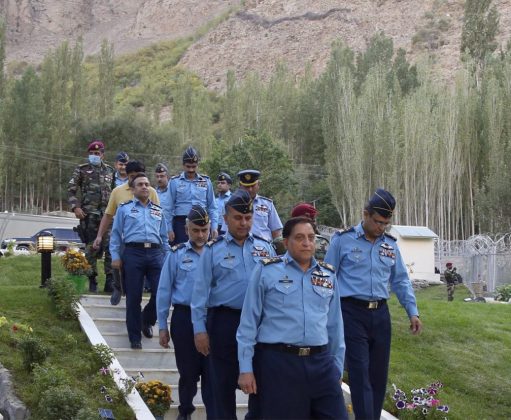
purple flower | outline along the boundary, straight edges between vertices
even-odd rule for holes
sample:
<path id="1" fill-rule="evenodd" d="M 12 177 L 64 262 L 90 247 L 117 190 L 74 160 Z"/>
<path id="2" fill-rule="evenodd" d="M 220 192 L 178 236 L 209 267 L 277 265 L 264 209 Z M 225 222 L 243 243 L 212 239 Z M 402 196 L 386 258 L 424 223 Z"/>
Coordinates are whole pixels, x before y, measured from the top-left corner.
<path id="1" fill-rule="evenodd" d="M 431 395 L 436 395 L 438 392 L 436 388 L 431 387 L 431 388 L 428 389 L 428 394 Z"/>
<path id="2" fill-rule="evenodd" d="M 405 401 L 400 400 L 396 402 L 396 406 L 399 410 L 404 409 L 406 405 Z"/>
<path id="3" fill-rule="evenodd" d="M 449 407 L 446 405 L 441 405 L 437 407 L 437 410 L 440 411 L 447 413 L 449 412 Z"/>

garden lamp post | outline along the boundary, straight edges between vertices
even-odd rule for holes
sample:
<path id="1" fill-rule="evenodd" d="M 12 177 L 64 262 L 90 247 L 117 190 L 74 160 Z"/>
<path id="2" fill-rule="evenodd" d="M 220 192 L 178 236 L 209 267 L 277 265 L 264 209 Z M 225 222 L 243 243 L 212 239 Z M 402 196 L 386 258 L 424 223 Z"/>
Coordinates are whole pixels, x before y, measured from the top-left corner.
<path id="1" fill-rule="evenodd" d="M 41 254 L 41 283 L 40 287 L 42 288 L 46 287 L 47 280 L 51 278 L 51 255 L 55 249 L 55 238 L 50 232 L 44 231 L 38 235 L 36 244 L 37 252 Z"/>

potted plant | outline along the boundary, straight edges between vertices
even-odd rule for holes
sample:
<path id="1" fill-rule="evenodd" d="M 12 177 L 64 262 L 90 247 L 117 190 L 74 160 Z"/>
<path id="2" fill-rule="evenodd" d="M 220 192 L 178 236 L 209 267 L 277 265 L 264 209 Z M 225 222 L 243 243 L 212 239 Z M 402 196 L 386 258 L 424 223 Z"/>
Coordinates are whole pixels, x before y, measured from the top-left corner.
<path id="1" fill-rule="evenodd" d="M 153 415 L 154 415 L 156 419 L 162 419 L 165 414 L 169 409 L 172 402 L 171 395 L 171 387 L 157 380 L 152 380 L 145 382 L 138 382 L 135 387 Z"/>
<path id="2" fill-rule="evenodd" d="M 68 249 L 61 257 L 61 262 L 68 275 L 69 280 L 73 282 L 75 286 L 78 293 L 84 292 L 86 284 L 86 276 L 90 273 L 91 269 L 90 265 L 86 259 L 84 254 L 80 250 L 76 249 Z"/>

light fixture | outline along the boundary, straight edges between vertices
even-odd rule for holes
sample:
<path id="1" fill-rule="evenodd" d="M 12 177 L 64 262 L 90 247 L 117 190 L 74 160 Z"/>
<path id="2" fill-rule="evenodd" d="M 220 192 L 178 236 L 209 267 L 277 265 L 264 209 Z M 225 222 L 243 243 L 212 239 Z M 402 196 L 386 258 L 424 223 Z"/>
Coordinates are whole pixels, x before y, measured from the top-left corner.
<path id="1" fill-rule="evenodd" d="M 43 231 L 38 235 L 36 243 L 36 248 L 38 253 L 41 253 L 41 283 L 40 287 L 42 288 L 46 287 L 48 279 L 52 278 L 51 277 L 51 255 L 55 250 L 55 237 L 51 233 L 47 231 Z"/>

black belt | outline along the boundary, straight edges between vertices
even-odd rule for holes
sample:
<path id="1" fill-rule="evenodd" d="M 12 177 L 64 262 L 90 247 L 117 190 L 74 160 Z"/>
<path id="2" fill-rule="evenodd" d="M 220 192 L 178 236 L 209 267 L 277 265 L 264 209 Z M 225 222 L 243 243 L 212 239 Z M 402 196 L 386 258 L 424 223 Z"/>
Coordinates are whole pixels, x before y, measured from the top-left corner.
<path id="1" fill-rule="evenodd" d="M 238 314 L 241 314 L 241 309 L 237 309 L 222 305 L 214 307 L 212 307 L 208 308 L 208 311 L 215 312 L 230 312 Z"/>
<path id="2" fill-rule="evenodd" d="M 269 349 L 292 354 L 300 356 L 307 356 L 317 354 L 323 352 L 327 350 L 327 345 L 315 346 L 304 347 L 296 346 L 288 344 L 280 343 L 276 343 L 272 344 L 268 343 L 257 343 L 255 347 L 261 349 Z"/>
<path id="3" fill-rule="evenodd" d="M 173 304 L 174 309 L 189 311 L 191 310 L 190 306 L 189 305 L 177 304 Z"/>
<path id="4" fill-rule="evenodd" d="M 173 219 L 181 219 L 179 220 L 183 219 L 186 219 L 187 217 L 187 215 L 177 215 L 173 217 L 175 218 Z"/>
<path id="5" fill-rule="evenodd" d="M 386 305 L 386 299 L 377 300 L 369 301 L 359 299 L 352 297 L 342 297 L 341 300 L 342 302 L 346 301 L 365 308 L 368 309 L 377 309 L 381 307 L 382 306 Z"/>
<path id="6" fill-rule="evenodd" d="M 134 248 L 150 249 L 151 248 L 161 248 L 161 244 L 154 243 L 148 242 L 128 242 L 130 243 L 125 243 L 125 247 Z"/>

